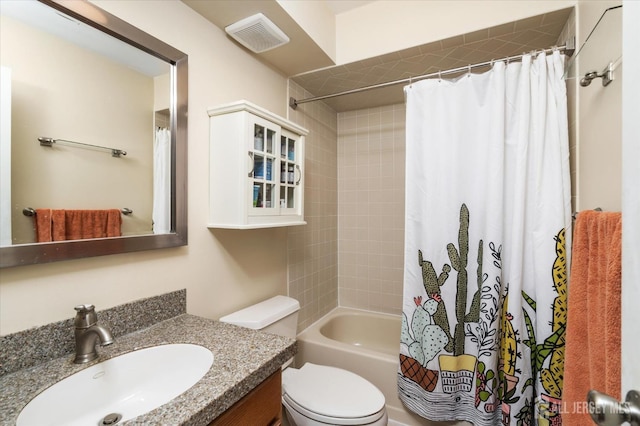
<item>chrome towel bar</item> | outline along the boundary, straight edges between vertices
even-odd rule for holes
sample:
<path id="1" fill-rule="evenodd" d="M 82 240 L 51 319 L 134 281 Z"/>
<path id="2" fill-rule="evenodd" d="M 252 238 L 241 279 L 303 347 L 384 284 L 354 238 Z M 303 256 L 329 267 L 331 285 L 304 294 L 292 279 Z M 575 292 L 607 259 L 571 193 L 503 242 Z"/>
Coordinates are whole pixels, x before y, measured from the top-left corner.
<path id="1" fill-rule="evenodd" d="M 23 209 L 23 215 L 32 217 L 36 215 L 36 210 L 30 207 L 27 207 Z M 129 208 L 122 208 L 120 212 L 124 215 L 132 215 L 134 211 Z"/>
<path id="2" fill-rule="evenodd" d="M 97 145 L 78 142 L 69 140 L 61 139 L 57 139 L 49 137 L 38 137 L 38 142 L 39 140 L 41 146 L 52 147 L 54 143 L 61 142 L 78 145 L 107 150 L 110 150 L 112 154 L 112 157 L 117 157 L 126 156 L 127 152 L 123 150 L 115 148 L 106 147 Z"/>

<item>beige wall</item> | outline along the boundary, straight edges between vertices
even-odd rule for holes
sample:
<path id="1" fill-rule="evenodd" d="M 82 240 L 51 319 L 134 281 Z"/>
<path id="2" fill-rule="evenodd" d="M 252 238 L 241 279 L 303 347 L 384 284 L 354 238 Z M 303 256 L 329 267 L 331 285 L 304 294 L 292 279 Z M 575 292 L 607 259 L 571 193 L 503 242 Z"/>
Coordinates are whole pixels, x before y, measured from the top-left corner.
<path id="1" fill-rule="evenodd" d="M 405 140 L 405 104 L 395 105 L 342 113 L 338 116 L 338 176 L 339 212 L 338 229 L 339 287 L 340 305 L 357 308 L 397 314 L 401 313 L 403 282 Z"/>
<path id="2" fill-rule="evenodd" d="M 325 53 L 335 62 L 336 53 L 336 18 L 334 14 L 324 2 L 318 1 L 280 0 L 276 0 L 279 4 L 304 30 Z"/>
<path id="3" fill-rule="evenodd" d="M 34 219 L 21 214 L 24 207 L 82 209 L 131 208 L 135 214 L 123 217 L 123 235 L 151 233 L 153 155 L 153 79 L 87 50 L 12 19 L 2 16 L 0 62 L 12 70 L 12 220 L 14 245 L 35 242 Z M 122 149 L 128 153 L 127 157 L 113 158 L 109 152 L 56 143 L 52 148 L 41 147 L 36 139 L 45 136 Z"/>
<path id="4" fill-rule="evenodd" d="M 170 108 L 170 92 L 171 77 L 170 73 L 169 73 L 154 77 L 154 111 L 166 110 Z"/>
<path id="5" fill-rule="evenodd" d="M 622 14 L 619 9 L 607 13 L 609 19 L 604 20 L 577 57 L 576 66 L 572 70 L 575 79 L 569 80 L 570 92 L 575 93 L 576 115 L 572 130 L 575 134 L 576 147 L 572 152 L 575 156 L 575 201 L 576 211 L 599 207 L 606 211 L 620 211 L 622 200 L 622 178 L 622 66 L 615 69 L 615 79 L 609 86 L 603 87 L 600 79 L 596 79 L 587 87 L 579 87 L 579 79 L 588 71 L 602 71 L 609 61 L 616 60 L 622 53 Z M 607 8 L 621 4 L 621 1 L 601 1 L 583 0 L 578 3 L 577 12 L 577 34 L 579 47 L 583 43 L 602 14 Z"/>
<path id="6" fill-rule="evenodd" d="M 206 227 L 208 212 L 208 124 L 207 107 L 245 98 L 282 116 L 286 115 L 286 79 L 229 41 L 222 32 L 180 1 L 153 1 L 123 2 L 99 1 L 97 5 L 181 50 L 189 55 L 189 147 L 188 151 L 189 227 L 189 245 L 184 247 L 4 269 L 0 274 L 0 335 L 72 317 L 74 306 L 80 303 L 93 303 L 100 309 L 182 288 L 187 288 L 187 309 L 189 313 L 211 318 L 215 318 L 275 294 L 286 294 L 287 266 L 287 228 L 243 231 L 211 231 Z"/>
<path id="7" fill-rule="evenodd" d="M 479 0 L 432 0 L 428 1 L 414 0 L 379 0 L 336 16 L 336 61 L 339 65 L 377 56 L 471 32 L 573 6 L 577 0 Z"/>

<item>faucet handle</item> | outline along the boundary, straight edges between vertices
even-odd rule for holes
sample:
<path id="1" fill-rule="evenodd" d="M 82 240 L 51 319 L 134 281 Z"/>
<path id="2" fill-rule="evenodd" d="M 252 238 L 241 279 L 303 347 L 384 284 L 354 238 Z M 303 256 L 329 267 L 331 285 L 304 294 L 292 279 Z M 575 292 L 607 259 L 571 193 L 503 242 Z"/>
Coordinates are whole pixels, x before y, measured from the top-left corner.
<path id="1" fill-rule="evenodd" d="M 82 313 L 92 311 L 95 309 L 95 306 L 91 304 L 81 304 L 83 305 L 78 305 L 73 308 L 80 313 Z"/>
<path id="2" fill-rule="evenodd" d="M 84 304 L 82 305 L 78 305 L 74 307 L 77 312 L 74 322 L 75 328 L 87 328 L 93 325 L 97 322 L 97 315 L 95 312 L 95 306 L 91 304 Z"/>

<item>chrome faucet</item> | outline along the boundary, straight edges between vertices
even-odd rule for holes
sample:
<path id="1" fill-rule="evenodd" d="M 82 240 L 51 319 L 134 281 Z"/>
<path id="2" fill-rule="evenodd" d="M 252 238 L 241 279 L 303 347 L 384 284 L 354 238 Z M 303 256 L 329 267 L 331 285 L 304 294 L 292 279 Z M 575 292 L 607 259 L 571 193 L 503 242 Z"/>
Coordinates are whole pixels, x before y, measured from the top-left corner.
<path id="1" fill-rule="evenodd" d="M 88 304 L 86 305 L 79 305 L 74 308 L 77 312 L 74 323 L 75 329 L 75 343 L 76 349 L 74 363 L 80 364 L 89 362 L 97 358 L 96 345 L 99 342 L 101 346 L 106 346 L 113 343 L 113 338 L 110 331 L 104 327 L 97 325 L 97 315 L 93 305 Z"/>

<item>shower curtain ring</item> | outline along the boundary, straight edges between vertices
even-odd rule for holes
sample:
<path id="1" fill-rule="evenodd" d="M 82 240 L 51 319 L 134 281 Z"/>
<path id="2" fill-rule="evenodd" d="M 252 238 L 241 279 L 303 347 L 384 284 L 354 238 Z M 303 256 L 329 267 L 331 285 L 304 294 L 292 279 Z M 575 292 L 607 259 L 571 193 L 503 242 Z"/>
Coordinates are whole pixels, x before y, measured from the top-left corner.
<path id="1" fill-rule="evenodd" d="M 442 72 L 440 71 L 442 70 L 438 71 L 438 77 L 439 81 L 442 81 L 442 76 L 441 78 Z"/>

